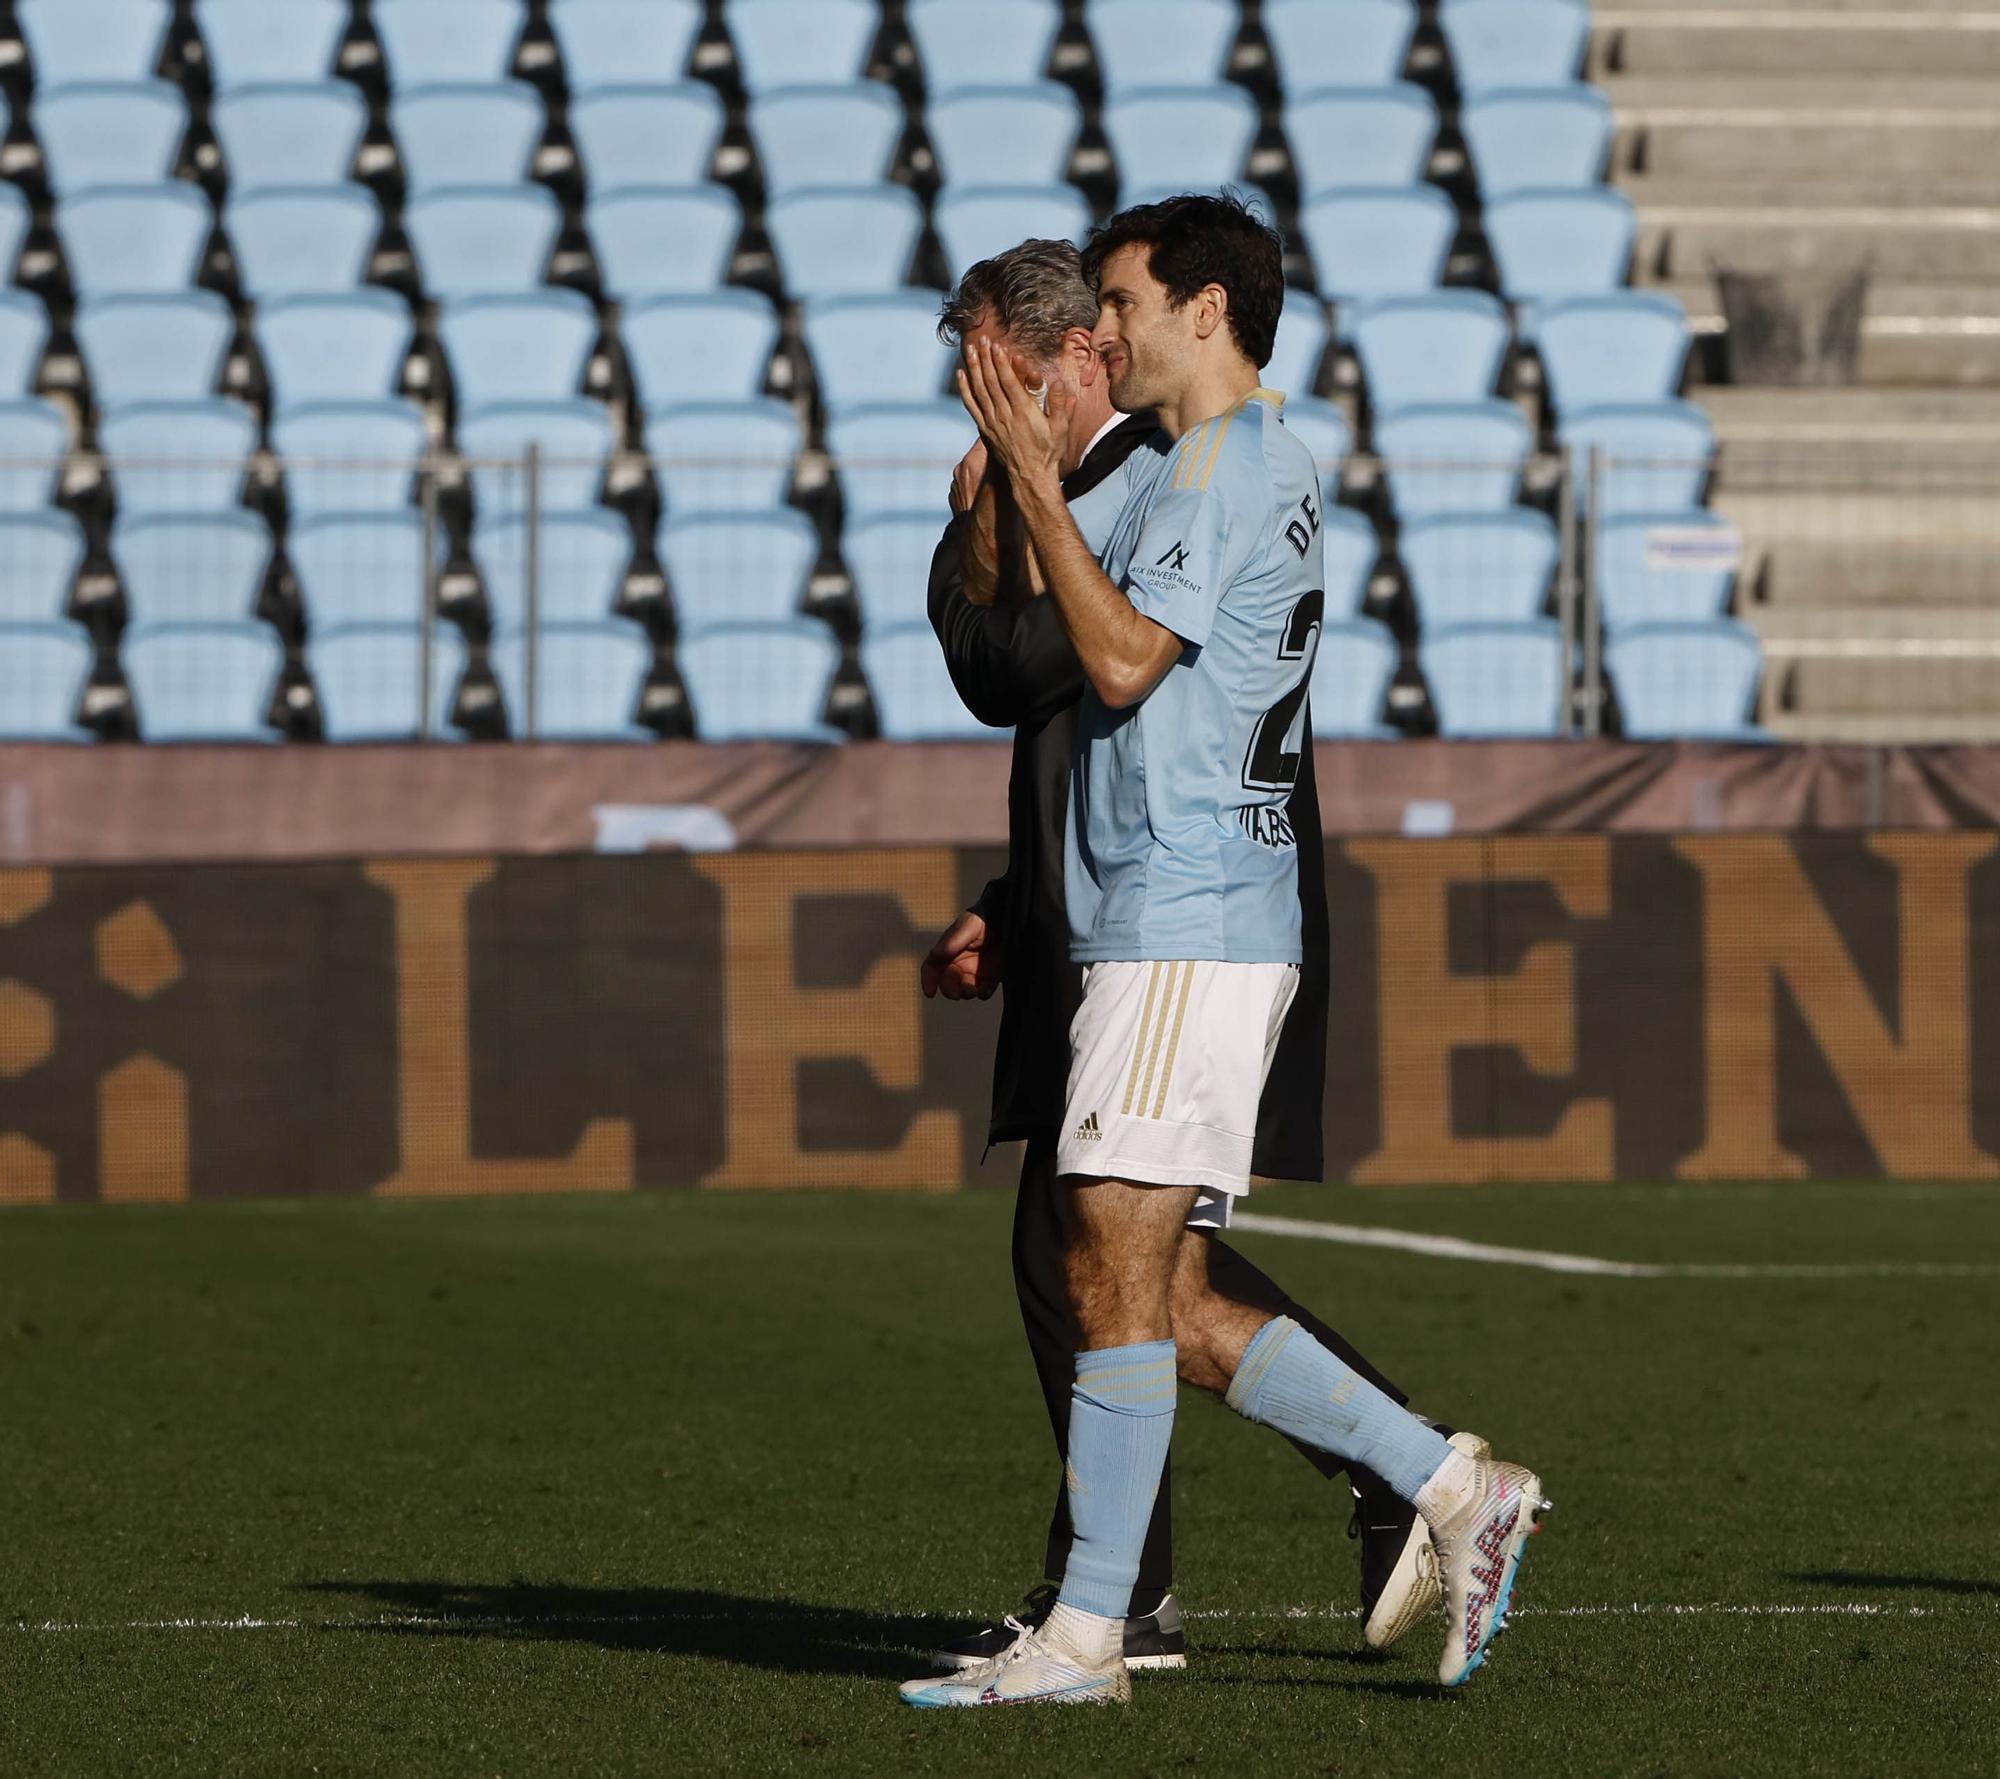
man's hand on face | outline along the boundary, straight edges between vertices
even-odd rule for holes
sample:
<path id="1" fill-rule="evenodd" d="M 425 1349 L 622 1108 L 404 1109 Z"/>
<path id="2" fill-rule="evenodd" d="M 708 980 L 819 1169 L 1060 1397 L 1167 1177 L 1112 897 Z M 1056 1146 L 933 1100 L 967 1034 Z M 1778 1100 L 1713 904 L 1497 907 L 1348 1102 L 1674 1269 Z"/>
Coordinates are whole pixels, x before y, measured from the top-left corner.
<path id="1" fill-rule="evenodd" d="M 1059 377 L 1048 384 L 1046 413 L 1031 389 L 1035 373 L 985 339 L 968 340 L 957 381 L 962 399 L 999 466 L 1016 485 L 1036 480 L 1059 485 L 1063 450 L 1067 443 L 1074 395 Z"/>
<path id="2" fill-rule="evenodd" d="M 972 511 L 988 475 L 989 457 L 988 448 L 983 440 L 977 440 L 955 467 L 952 474 L 950 506 L 954 515 Z"/>
<path id="3" fill-rule="evenodd" d="M 986 921 L 979 913 L 967 910 L 940 937 L 921 963 L 920 980 L 924 997 L 933 998 L 940 993 L 949 1001 L 988 1000 L 1001 983 L 1001 950 L 998 941 L 990 938 Z"/>

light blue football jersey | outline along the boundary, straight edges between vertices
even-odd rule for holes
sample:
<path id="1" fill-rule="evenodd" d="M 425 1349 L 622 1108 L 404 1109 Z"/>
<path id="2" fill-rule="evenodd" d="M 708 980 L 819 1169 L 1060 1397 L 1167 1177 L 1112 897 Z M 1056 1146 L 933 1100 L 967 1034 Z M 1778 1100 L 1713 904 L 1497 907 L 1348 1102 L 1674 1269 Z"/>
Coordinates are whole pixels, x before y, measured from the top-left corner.
<path id="1" fill-rule="evenodd" d="M 1325 602 L 1319 484 L 1311 452 L 1280 420 L 1281 395 L 1261 388 L 1236 407 L 1187 433 L 1166 452 L 1135 451 L 1125 471 L 1125 501 L 1099 556 L 1105 572 L 1141 613 L 1179 635 L 1188 646 L 1150 693 L 1134 707 L 1112 711 L 1088 688 L 1080 707 L 1066 850 L 1066 887 L 1074 960 L 1301 961 L 1301 922 L 1295 838 L 1285 814 L 1305 743 L 1305 700 Z"/>

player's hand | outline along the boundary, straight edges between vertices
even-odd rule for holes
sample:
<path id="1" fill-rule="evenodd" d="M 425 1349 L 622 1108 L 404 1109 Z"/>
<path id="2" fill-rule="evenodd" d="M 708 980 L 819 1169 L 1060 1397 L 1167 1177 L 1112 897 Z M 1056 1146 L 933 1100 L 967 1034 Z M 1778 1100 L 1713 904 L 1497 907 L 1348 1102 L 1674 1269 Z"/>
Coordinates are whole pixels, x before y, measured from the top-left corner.
<path id="1" fill-rule="evenodd" d="M 988 471 L 989 455 L 986 443 L 982 439 L 977 441 L 954 468 L 951 481 L 950 506 L 953 514 L 962 514 L 972 509 L 985 482 Z"/>
<path id="2" fill-rule="evenodd" d="M 1017 484 L 1039 479 L 1058 483 L 1062 448 L 1067 440 L 1073 397 L 1060 379 L 1048 388 L 1046 414 L 1029 386 L 1034 372 L 984 338 L 968 341 L 958 379 L 961 398 L 1002 470 Z"/>
<path id="3" fill-rule="evenodd" d="M 975 911 L 967 910 L 940 937 L 921 963 L 920 978 L 923 993 L 927 999 L 942 993 L 947 1000 L 988 1000 L 1001 984 L 1001 951 L 997 940 L 990 938 L 986 920 Z"/>

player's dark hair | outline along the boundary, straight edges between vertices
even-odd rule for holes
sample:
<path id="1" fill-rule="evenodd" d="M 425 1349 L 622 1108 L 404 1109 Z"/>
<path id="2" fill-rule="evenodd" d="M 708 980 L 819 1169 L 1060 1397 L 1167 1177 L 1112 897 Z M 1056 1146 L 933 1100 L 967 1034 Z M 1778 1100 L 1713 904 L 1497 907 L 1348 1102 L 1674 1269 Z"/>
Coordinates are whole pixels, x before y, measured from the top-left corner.
<path id="1" fill-rule="evenodd" d="M 996 326 L 1033 360 L 1047 365 L 1060 355 L 1063 337 L 1072 328 L 1095 329 L 1098 305 L 1083 275 L 1079 250 L 1070 242 L 1032 239 L 972 266 L 945 300 L 938 328 L 940 340 L 956 347 L 990 312 Z"/>
<path id="2" fill-rule="evenodd" d="M 1150 275 L 1163 286 L 1173 309 L 1182 308 L 1207 285 L 1220 285 L 1228 295 L 1227 318 L 1232 337 L 1242 354 L 1260 370 L 1269 360 L 1285 293 L 1281 235 L 1258 218 L 1247 202 L 1233 192 L 1220 195 L 1185 194 L 1122 211 L 1094 233 L 1082 257 L 1084 276 L 1095 290 L 1107 259 L 1132 244 L 1147 247 Z"/>

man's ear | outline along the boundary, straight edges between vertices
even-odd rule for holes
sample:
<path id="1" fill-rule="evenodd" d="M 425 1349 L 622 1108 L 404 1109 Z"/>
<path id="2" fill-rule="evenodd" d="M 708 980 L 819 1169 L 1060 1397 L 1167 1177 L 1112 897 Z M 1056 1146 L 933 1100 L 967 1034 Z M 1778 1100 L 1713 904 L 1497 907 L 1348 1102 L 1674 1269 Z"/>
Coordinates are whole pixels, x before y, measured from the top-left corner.
<path id="1" fill-rule="evenodd" d="M 1194 327 L 1197 337 L 1205 340 L 1222 328 L 1226 321 L 1228 306 L 1228 294 L 1226 288 L 1218 284 L 1209 284 L 1197 293 L 1195 298 Z"/>
<path id="2" fill-rule="evenodd" d="M 1092 346 L 1090 331 L 1082 328 L 1072 328 L 1065 331 L 1060 352 L 1074 374 L 1079 389 L 1087 389 L 1092 386 L 1101 369 L 1101 361 Z"/>

